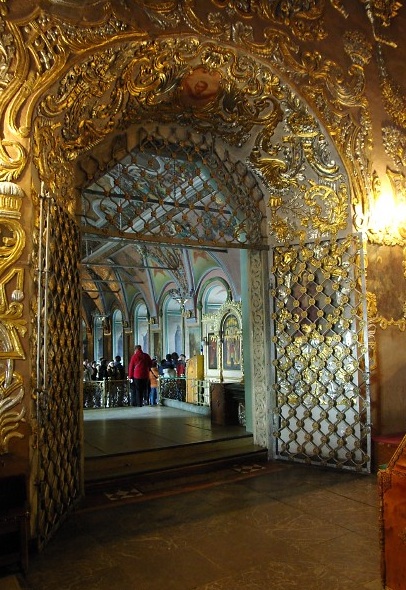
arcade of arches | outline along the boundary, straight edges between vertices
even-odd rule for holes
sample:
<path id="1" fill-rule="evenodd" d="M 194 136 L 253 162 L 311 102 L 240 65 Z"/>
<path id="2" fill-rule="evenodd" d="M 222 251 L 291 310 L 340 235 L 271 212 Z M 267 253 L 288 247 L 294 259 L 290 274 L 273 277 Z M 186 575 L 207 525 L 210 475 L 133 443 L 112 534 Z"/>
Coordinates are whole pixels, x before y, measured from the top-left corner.
<path id="1" fill-rule="evenodd" d="M 7 0 L 2 2 L 0 37 L 1 67 L 0 219 L 2 240 L 0 251 L 0 447 L 2 476 L 26 474 L 31 517 L 30 534 L 41 547 L 83 494 L 83 419 L 82 348 L 87 357 L 122 355 L 127 362 L 136 341 L 158 357 L 174 350 L 190 357 L 203 354 L 206 379 L 244 382 L 246 425 L 256 444 L 268 449 L 269 458 L 369 473 L 376 463 L 374 437 L 405 432 L 404 349 L 406 319 L 405 258 L 405 97 L 402 87 L 405 11 L 399 2 L 332 1 L 298 2 L 149 1 Z M 242 356 L 227 370 L 222 353 L 225 322 L 232 317 Z M 208 362 L 208 342 L 217 345 L 217 359 Z"/>

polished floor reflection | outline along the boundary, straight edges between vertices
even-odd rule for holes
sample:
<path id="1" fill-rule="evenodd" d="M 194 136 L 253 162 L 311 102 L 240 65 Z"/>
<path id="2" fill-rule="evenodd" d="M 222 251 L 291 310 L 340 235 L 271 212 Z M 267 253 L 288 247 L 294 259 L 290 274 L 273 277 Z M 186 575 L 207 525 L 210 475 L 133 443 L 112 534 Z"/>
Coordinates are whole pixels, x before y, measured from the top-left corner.
<path id="1" fill-rule="evenodd" d="M 224 426 L 212 424 L 209 416 L 170 407 L 157 405 L 153 406 L 84 410 L 84 437 L 85 445 L 84 449 L 85 457 L 96 457 L 129 452 L 166 448 L 182 445 L 217 440 L 230 437 L 240 437 L 246 435 L 246 430 L 240 426 Z"/>
<path id="2" fill-rule="evenodd" d="M 359 475 L 276 461 L 260 464 L 233 465 L 201 474 L 183 474 L 176 484 L 170 479 L 145 483 L 135 475 L 133 482 L 118 482 L 115 492 L 101 490 L 98 504 L 88 498 L 62 526 L 42 553 L 30 557 L 29 571 L 25 579 L 18 573 L 6 572 L 8 577 L 0 578 L 0 589 L 51 590 L 381 590 L 378 524 L 378 500 L 376 475 Z M 190 433 L 208 422 L 192 416 L 183 416 L 187 425 L 176 428 L 165 420 L 157 420 L 148 434 L 142 424 L 126 426 L 134 435 L 125 435 L 119 418 L 114 428 L 113 422 L 93 424 L 89 414 L 85 427 L 88 452 L 104 453 L 103 441 L 112 440 L 116 451 L 121 452 L 125 445 L 117 439 L 122 436 L 150 445 L 154 439 L 158 447 L 165 440 L 177 445 L 183 428 Z M 152 412 L 159 408 L 144 411 L 146 422 Z M 218 434 L 206 432 L 203 436 L 212 437 Z M 177 411 L 173 412 L 175 424 Z"/>
<path id="3" fill-rule="evenodd" d="M 124 408 L 97 410 L 86 410 L 84 416 L 85 479 L 87 483 L 101 479 L 109 479 L 148 472 L 160 471 L 203 462 L 212 462 L 218 457 L 231 456 L 239 453 L 258 452 L 261 448 L 253 446 L 252 436 L 238 424 L 229 426 L 212 424 L 209 416 L 166 406 L 147 406 L 136 408 Z"/>
<path id="4" fill-rule="evenodd" d="M 376 476 L 364 476 L 322 471 L 316 468 L 283 464 L 281 469 L 226 483 L 191 489 L 182 493 L 114 505 L 97 510 L 79 511 L 69 519 L 42 553 L 31 558 L 29 573 L 20 583 L 24 590 L 285 590 L 380 590 Z"/>

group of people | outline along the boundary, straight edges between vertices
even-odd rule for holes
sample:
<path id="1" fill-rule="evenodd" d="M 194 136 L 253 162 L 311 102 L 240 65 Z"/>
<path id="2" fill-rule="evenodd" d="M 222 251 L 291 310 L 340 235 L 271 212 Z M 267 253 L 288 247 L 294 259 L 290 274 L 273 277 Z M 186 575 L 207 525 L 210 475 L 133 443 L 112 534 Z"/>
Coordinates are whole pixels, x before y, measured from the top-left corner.
<path id="1" fill-rule="evenodd" d="M 130 384 L 130 402 L 132 406 L 157 405 L 158 401 L 158 386 L 160 378 L 180 378 L 185 377 L 186 369 L 186 358 L 184 354 L 179 355 L 175 352 L 171 354 L 167 354 L 160 364 L 147 353 L 143 351 L 141 345 L 136 345 L 130 360 L 128 370 L 128 377 Z M 106 379 L 119 380 L 125 380 L 127 376 L 121 361 L 121 357 L 117 355 L 114 360 L 109 362 L 106 358 L 101 358 L 99 364 L 95 361 L 91 362 L 86 358 L 83 362 L 84 375 L 83 381 L 101 381 Z"/>
<path id="2" fill-rule="evenodd" d="M 186 358 L 184 354 L 179 355 L 175 352 L 171 353 L 173 354 L 168 353 L 164 360 L 163 358 L 159 367 L 160 375 L 168 378 L 185 377 L 186 367 Z"/>
<path id="3" fill-rule="evenodd" d="M 176 352 L 171 354 L 169 352 L 159 365 L 156 359 L 152 359 L 148 354 L 143 351 L 141 345 L 136 345 L 129 364 L 128 376 L 130 381 L 131 406 L 154 405 L 158 404 L 158 384 L 160 378 L 174 378 L 185 377 L 186 367 L 186 358 L 184 354 L 178 355 Z"/>
<path id="4" fill-rule="evenodd" d="M 114 360 L 110 361 L 102 357 L 99 362 L 95 361 L 90 362 L 87 358 L 83 362 L 83 381 L 101 381 L 109 378 L 115 380 L 126 380 L 126 373 L 121 361 L 121 356 L 117 355 Z"/>

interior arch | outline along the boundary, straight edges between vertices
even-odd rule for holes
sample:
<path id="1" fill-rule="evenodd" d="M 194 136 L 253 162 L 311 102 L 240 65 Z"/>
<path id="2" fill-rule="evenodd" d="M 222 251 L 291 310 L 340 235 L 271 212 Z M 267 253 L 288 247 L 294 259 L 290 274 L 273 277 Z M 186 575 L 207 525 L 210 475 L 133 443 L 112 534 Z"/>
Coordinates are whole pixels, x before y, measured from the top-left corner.
<path id="1" fill-rule="evenodd" d="M 140 261 L 167 261 L 170 276 L 180 289 L 187 287 L 188 268 L 178 271 L 181 258 L 176 246 L 220 247 L 261 250 L 272 244 L 300 242 L 345 234 L 351 230 L 350 189 L 344 166 L 333 143 L 303 100 L 269 67 L 253 56 L 243 55 L 230 46 L 221 49 L 202 39 L 190 37 L 177 40 L 159 39 L 152 48 L 145 42 L 120 43 L 94 52 L 91 59 L 100 66 L 88 74 L 89 58 L 75 64 L 60 82 L 58 92 L 44 97 L 38 105 L 34 126 L 37 138 L 35 160 L 41 175 L 70 211 L 77 209 L 79 201 L 87 203 L 92 194 L 92 205 L 82 206 L 82 234 L 91 238 L 90 259 L 94 256 L 93 243 L 102 250 L 121 249 L 124 241 L 134 242 Z M 207 192 L 202 198 L 197 188 L 198 202 L 189 203 L 186 189 L 174 182 L 180 152 L 188 163 L 192 146 L 201 156 L 199 171 L 200 184 Z M 124 197 L 128 189 L 134 189 L 134 172 L 137 185 L 154 175 L 153 171 L 162 170 L 162 196 L 151 203 L 148 181 L 139 199 L 144 214 Z M 216 216 L 230 206 L 226 231 L 217 226 L 217 235 L 207 234 L 196 209 L 197 204 L 207 209 L 207 194 L 211 203 L 216 203 Z M 209 156 L 216 162 L 227 161 L 228 178 L 236 181 L 240 190 L 219 189 L 205 175 Z M 163 72 L 151 80 L 144 77 L 145 64 L 154 62 L 162 54 Z M 140 291 L 150 310 L 164 291 L 152 296 L 139 280 L 140 286 L 132 285 L 133 297 Z M 211 92 L 202 100 L 191 91 L 194 81 L 206 81 Z M 186 227 L 202 229 L 196 235 L 180 234 L 179 216 L 187 220 Z M 250 66 L 250 83 L 240 81 L 238 70 Z M 103 281 L 110 280 L 107 267 L 97 270 Z M 163 223 L 154 223 L 162 210 L 165 214 Z M 73 78 L 81 83 L 73 88 L 68 82 Z M 58 122 L 50 136 L 50 121 Z M 136 227 L 130 222 L 136 217 L 142 223 Z M 124 216 L 124 205 L 130 207 L 130 215 Z M 87 281 L 99 280 L 89 273 Z M 160 160 L 152 151 L 160 149 Z M 270 435 L 262 431 L 261 439 Z"/>

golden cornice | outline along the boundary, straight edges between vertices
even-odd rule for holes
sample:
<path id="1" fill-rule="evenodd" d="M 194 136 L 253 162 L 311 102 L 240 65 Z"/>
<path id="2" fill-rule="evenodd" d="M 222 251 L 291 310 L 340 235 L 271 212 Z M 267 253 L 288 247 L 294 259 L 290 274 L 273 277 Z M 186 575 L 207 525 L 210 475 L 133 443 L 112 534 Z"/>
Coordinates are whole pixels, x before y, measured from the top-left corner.
<path id="1" fill-rule="evenodd" d="M 317 0 L 304 8 L 303 4 L 296 1 L 289 2 L 278 0 L 271 5 L 267 0 L 256 0 L 246 4 L 232 0 L 211 0 L 214 7 L 221 10 L 214 13 L 208 12 L 206 25 L 197 15 L 198 3 L 194 0 L 185 0 L 184 5 L 186 19 L 195 30 L 205 34 L 211 35 L 218 33 L 223 35 L 226 30 L 230 41 L 237 34 L 241 34 L 246 37 L 254 35 L 252 27 L 247 27 L 243 22 L 255 20 L 257 26 L 261 21 L 267 27 L 270 23 L 275 27 L 275 31 L 281 27 L 288 27 L 299 40 L 322 40 L 326 35 L 323 18 L 325 10 L 325 0 Z M 236 18 L 243 21 L 235 21 Z"/>

